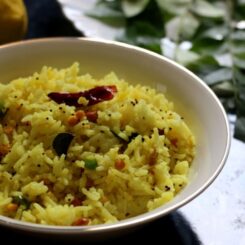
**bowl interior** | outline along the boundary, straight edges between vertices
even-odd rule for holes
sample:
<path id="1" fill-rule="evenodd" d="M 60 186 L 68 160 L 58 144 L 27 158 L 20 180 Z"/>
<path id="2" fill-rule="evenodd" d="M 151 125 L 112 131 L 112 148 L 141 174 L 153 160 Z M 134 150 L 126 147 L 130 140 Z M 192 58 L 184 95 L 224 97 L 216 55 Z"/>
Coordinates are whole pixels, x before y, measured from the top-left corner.
<path id="1" fill-rule="evenodd" d="M 82 40 L 74 39 L 43 39 L 45 40 L 23 42 L 18 44 L 0 47 L 0 82 L 7 82 L 18 77 L 31 75 L 34 71 L 39 71 L 43 65 L 52 66 L 59 68 L 70 66 L 73 62 L 78 61 L 81 65 L 81 73 L 89 73 L 98 78 L 103 76 L 111 71 L 115 71 L 118 76 L 133 84 L 145 84 L 155 88 L 160 91 L 167 91 L 166 96 L 176 104 L 176 109 L 185 119 L 195 134 L 197 143 L 197 154 L 192 166 L 189 185 L 168 204 L 153 211 L 149 214 L 142 215 L 142 220 L 164 214 L 188 202 L 208 186 L 214 179 L 222 168 L 228 153 L 230 139 L 228 125 L 224 110 L 211 90 L 195 76 L 184 68 L 158 55 L 122 44 L 117 44 L 113 42 L 98 41 L 86 39 Z"/>

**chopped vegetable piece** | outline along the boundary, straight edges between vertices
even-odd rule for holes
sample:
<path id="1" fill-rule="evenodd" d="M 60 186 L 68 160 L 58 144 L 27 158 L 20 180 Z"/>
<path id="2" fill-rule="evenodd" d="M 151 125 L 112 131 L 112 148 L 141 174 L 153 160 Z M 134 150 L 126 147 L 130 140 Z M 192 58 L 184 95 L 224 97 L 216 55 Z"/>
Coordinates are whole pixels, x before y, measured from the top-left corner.
<path id="1" fill-rule="evenodd" d="M 58 156 L 61 156 L 63 154 L 67 154 L 68 149 L 71 142 L 74 137 L 72 134 L 68 133 L 59 133 L 55 138 L 53 142 L 53 147 Z"/>
<path id="2" fill-rule="evenodd" d="M 13 212 L 17 211 L 18 207 L 19 206 L 15 203 L 9 203 L 6 207 L 6 208 L 8 212 Z"/>
<path id="3" fill-rule="evenodd" d="M 8 144 L 0 144 L 0 158 L 6 156 L 4 155 L 8 154 L 11 148 L 12 147 Z"/>
<path id="4" fill-rule="evenodd" d="M 97 111 L 88 111 L 85 113 L 88 120 L 92 122 L 96 123 L 98 118 L 98 114 Z"/>
<path id="5" fill-rule="evenodd" d="M 89 221 L 89 219 L 85 218 L 80 218 L 76 220 L 72 223 L 72 226 L 79 226 L 88 225 Z"/>
<path id="6" fill-rule="evenodd" d="M 26 198 L 20 195 L 16 196 L 13 196 L 12 199 L 13 199 L 12 201 L 13 203 L 18 205 L 20 206 L 25 210 L 29 209 L 30 205 L 30 201 Z"/>
<path id="7" fill-rule="evenodd" d="M 104 101 L 113 99 L 114 95 L 117 91 L 117 90 L 116 86 L 112 85 L 110 86 L 99 86 L 89 90 L 81 92 L 74 93 L 56 92 L 52 92 L 48 94 L 48 97 L 53 100 L 57 103 L 59 104 L 64 103 L 70 106 L 81 107 L 82 105 L 78 103 L 79 98 L 82 97 L 86 98 L 89 102 L 88 103 L 89 107 L 90 105 L 94 105 L 96 104 Z"/>
<path id="8" fill-rule="evenodd" d="M 83 110 L 79 110 L 77 111 L 76 111 L 75 115 L 79 121 L 80 120 L 83 119 L 85 115 L 85 112 Z"/>
<path id="9" fill-rule="evenodd" d="M 95 170 L 98 165 L 97 160 L 95 159 L 86 159 L 84 160 L 85 164 L 85 168 L 92 170 Z"/>
<path id="10" fill-rule="evenodd" d="M 86 185 L 87 190 L 88 189 L 94 186 L 94 182 L 91 178 L 87 178 Z"/>
<path id="11" fill-rule="evenodd" d="M 74 207 L 79 206 L 81 206 L 83 201 L 83 199 L 75 197 L 71 202 L 71 203 Z"/>
<path id="12" fill-rule="evenodd" d="M 122 170 L 125 166 L 125 162 L 121 159 L 119 159 L 115 161 L 115 168 L 118 170 Z"/>
<path id="13" fill-rule="evenodd" d="M 69 117 L 67 123 L 68 121 L 69 126 L 75 126 L 79 121 L 79 119 L 75 116 L 71 116 Z"/>

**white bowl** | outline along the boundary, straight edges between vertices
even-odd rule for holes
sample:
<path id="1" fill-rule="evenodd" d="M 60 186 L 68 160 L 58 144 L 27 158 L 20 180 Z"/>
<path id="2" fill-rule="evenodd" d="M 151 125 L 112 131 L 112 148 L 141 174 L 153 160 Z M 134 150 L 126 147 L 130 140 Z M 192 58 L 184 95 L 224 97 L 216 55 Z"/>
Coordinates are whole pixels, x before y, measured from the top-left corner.
<path id="1" fill-rule="evenodd" d="M 188 70 L 164 57 L 137 47 L 115 42 L 90 39 L 59 38 L 57 39 L 45 39 L 26 41 L 3 46 L 0 47 L 0 82 L 7 82 L 17 77 L 30 75 L 35 71 L 39 71 L 43 65 L 53 66 L 58 68 L 70 66 L 74 61 L 80 62 L 82 71 L 91 73 L 94 77 L 101 77 L 111 71 L 115 71 L 120 78 L 123 78 L 130 83 L 137 83 L 146 84 L 155 88 L 160 91 L 167 89 L 167 97 L 174 101 L 177 106 L 177 110 L 183 115 L 195 134 L 197 143 L 197 153 L 191 168 L 190 181 L 189 185 L 171 201 L 163 206 L 152 211 L 133 218 L 127 219 L 114 224 L 110 224 L 81 227 L 64 227 L 33 224 L 14 220 L 6 217 L 0 216 L 0 224 L 12 228 L 24 231 L 29 231 L 40 234 L 81 235 L 84 237 L 95 237 L 95 234 L 103 233 L 103 236 L 119 233 L 165 215 L 175 210 L 194 199 L 208 187 L 215 179 L 223 167 L 228 155 L 230 144 L 230 135 L 228 123 L 224 109 L 215 94 L 201 80 Z"/>

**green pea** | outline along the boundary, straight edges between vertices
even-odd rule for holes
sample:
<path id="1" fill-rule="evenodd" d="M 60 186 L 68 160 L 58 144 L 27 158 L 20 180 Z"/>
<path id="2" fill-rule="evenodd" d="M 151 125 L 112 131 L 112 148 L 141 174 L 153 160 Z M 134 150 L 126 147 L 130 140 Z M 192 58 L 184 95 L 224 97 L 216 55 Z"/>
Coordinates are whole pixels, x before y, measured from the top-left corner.
<path id="1" fill-rule="evenodd" d="M 97 160 L 95 159 L 86 159 L 84 160 L 85 164 L 85 168 L 92 170 L 95 170 L 98 165 Z"/>

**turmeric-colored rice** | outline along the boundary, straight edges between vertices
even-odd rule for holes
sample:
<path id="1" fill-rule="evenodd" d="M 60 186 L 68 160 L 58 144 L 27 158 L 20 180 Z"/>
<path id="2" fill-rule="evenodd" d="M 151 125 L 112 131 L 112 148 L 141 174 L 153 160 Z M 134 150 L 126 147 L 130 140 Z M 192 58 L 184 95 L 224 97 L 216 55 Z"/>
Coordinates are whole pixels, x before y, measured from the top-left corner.
<path id="1" fill-rule="evenodd" d="M 168 101 L 164 95 L 149 87 L 139 85 L 133 86 L 118 78 L 113 72 L 96 81 L 90 74 L 79 75 L 79 64 L 74 63 L 71 67 L 59 70 L 49 67 L 43 67 L 40 73 L 36 73 L 29 77 L 17 79 L 6 84 L 0 84 L 0 214 L 19 220 L 41 224 L 69 226 L 74 225 L 92 225 L 116 222 L 154 209 L 173 199 L 175 195 L 188 184 L 188 172 L 195 153 L 195 141 L 192 133 L 182 117 L 174 111 L 173 103 Z M 58 103 L 47 95 L 52 92 L 72 92 L 85 91 L 98 86 L 116 86 L 117 91 L 111 99 L 90 106 L 88 100 L 83 97 L 79 98 L 79 106 L 68 105 L 64 103 Z M 72 137 L 67 145 L 66 138 L 57 139 L 58 134 Z M 65 143 L 68 151 L 60 152 L 55 147 L 64 147 Z M 59 144 L 55 146 L 55 138 Z"/>

